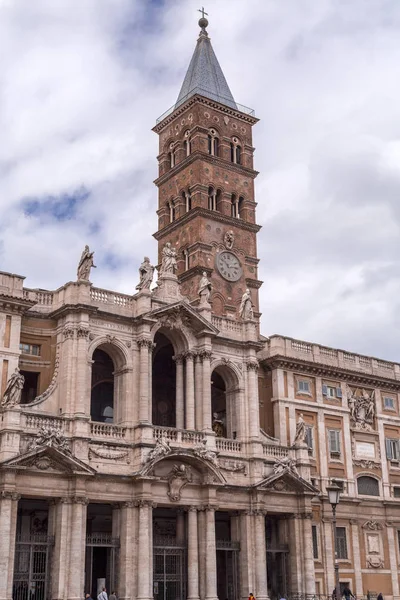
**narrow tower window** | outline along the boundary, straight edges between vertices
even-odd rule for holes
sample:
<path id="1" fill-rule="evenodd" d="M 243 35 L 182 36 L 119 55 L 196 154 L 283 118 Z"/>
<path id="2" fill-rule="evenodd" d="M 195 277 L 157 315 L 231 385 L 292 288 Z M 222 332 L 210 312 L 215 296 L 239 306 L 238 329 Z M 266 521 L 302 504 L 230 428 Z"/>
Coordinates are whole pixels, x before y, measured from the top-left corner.
<path id="1" fill-rule="evenodd" d="M 167 204 L 169 210 L 170 222 L 171 224 L 176 218 L 176 209 L 175 204 L 173 200 L 170 200 Z"/>
<path id="2" fill-rule="evenodd" d="M 175 154 L 174 145 L 172 142 L 169 147 L 169 152 L 168 157 L 169 155 L 170 168 L 173 168 L 175 165 Z"/>
<path id="3" fill-rule="evenodd" d="M 219 142 L 218 135 L 215 129 L 211 129 L 209 134 L 208 137 L 208 151 L 210 155 L 214 156 L 218 156 L 219 152 Z"/>
<path id="4" fill-rule="evenodd" d="M 231 217 L 236 218 L 238 215 L 238 200 L 236 195 L 234 194 L 232 194 L 231 199 Z"/>
<path id="5" fill-rule="evenodd" d="M 192 202 L 191 195 L 190 191 L 184 192 L 184 193 L 186 212 L 188 212 L 191 210 L 192 206 Z"/>
<path id="6" fill-rule="evenodd" d="M 217 199 L 217 194 L 214 188 L 213 187 L 209 187 L 208 194 L 208 209 L 211 210 L 216 211 Z"/>
<path id="7" fill-rule="evenodd" d="M 185 153 L 187 157 L 191 154 L 191 146 L 190 133 L 188 129 L 185 133 L 185 138 L 184 143 Z"/>
<path id="8" fill-rule="evenodd" d="M 184 249 L 183 252 L 184 261 L 185 265 L 185 270 L 186 272 L 189 268 L 189 253 L 187 249 Z"/>
<path id="9" fill-rule="evenodd" d="M 243 197 L 239 197 L 238 205 L 237 208 L 237 212 L 236 217 L 238 218 L 242 218 L 242 214 L 243 210 L 244 199 Z"/>
<path id="10" fill-rule="evenodd" d="M 240 147 L 238 138 L 234 137 L 230 145 L 231 149 L 231 162 L 235 164 L 241 164 L 241 145 Z"/>

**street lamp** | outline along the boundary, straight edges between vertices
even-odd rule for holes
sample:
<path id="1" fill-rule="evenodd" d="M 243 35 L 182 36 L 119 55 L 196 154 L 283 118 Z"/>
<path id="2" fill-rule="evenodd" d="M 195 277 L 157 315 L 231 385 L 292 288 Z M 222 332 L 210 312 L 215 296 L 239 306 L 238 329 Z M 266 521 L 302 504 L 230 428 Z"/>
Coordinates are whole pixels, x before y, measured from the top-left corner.
<path id="1" fill-rule="evenodd" d="M 332 508 L 333 518 L 334 542 L 334 556 L 335 586 L 335 590 L 336 600 L 341 600 L 340 584 L 339 579 L 339 567 L 337 553 L 337 541 L 336 518 L 336 508 L 339 503 L 341 490 L 339 486 L 334 482 L 332 482 L 331 485 L 327 486 L 326 489 L 328 496 L 328 498 Z"/>

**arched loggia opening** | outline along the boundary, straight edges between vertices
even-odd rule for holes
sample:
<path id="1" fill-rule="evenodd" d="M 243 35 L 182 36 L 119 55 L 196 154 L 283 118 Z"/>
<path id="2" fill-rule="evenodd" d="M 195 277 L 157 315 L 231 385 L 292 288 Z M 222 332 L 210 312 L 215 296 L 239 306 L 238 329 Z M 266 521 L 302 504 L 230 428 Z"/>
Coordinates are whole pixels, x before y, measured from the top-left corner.
<path id="1" fill-rule="evenodd" d="M 174 349 L 170 341 L 164 334 L 157 332 L 154 339 L 156 346 L 153 358 L 152 381 L 152 421 L 153 425 L 172 427 L 176 427 L 176 365 L 173 359 L 174 355 Z"/>
<path id="2" fill-rule="evenodd" d="M 107 352 L 98 348 L 94 351 L 92 359 L 93 361 L 92 371 L 91 390 L 91 402 L 90 413 L 92 421 L 108 423 L 112 423 L 114 419 L 114 364 L 112 359 Z"/>
<path id="3" fill-rule="evenodd" d="M 238 396 L 239 392 L 237 382 L 234 373 L 224 366 L 218 366 L 213 371 L 211 377 L 211 397 L 212 419 L 212 428 L 217 437 L 221 437 L 234 439 L 238 436 L 237 425 L 237 414 Z"/>

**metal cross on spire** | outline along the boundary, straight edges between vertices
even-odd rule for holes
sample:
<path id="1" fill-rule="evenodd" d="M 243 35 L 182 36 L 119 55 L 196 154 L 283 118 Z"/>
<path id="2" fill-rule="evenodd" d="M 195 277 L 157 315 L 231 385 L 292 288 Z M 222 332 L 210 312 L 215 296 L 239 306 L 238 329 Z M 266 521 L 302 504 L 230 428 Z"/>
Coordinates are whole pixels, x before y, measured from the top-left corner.
<path id="1" fill-rule="evenodd" d="M 197 11 L 202 13 L 202 18 L 204 19 L 206 14 L 207 16 L 209 16 L 208 13 L 206 13 L 204 7 L 201 8 L 203 9 L 197 9 L 199 10 Z"/>

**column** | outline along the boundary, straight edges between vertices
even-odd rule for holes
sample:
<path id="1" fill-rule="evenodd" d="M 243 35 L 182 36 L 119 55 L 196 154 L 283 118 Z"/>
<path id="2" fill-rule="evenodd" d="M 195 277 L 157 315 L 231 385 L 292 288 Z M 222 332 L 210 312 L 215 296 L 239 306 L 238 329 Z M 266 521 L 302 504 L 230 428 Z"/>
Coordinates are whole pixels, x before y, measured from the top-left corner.
<path id="1" fill-rule="evenodd" d="M 184 512 L 183 508 L 178 508 L 176 511 L 177 516 L 176 519 L 176 535 L 177 541 L 179 545 L 184 545 L 185 543 L 185 519 Z"/>
<path id="2" fill-rule="evenodd" d="M 140 355 L 139 359 L 140 367 L 139 390 L 140 394 L 139 399 L 139 422 L 150 422 L 149 413 L 149 391 L 148 387 L 149 383 L 149 375 L 148 371 L 149 367 L 149 350 L 152 344 L 151 340 L 145 338 L 141 338 L 136 341 L 139 347 Z"/>
<path id="3" fill-rule="evenodd" d="M 323 547 L 325 551 L 324 563 L 325 563 L 326 588 L 328 593 L 331 593 L 335 586 L 334 565 L 333 535 L 332 524 L 332 520 L 325 518 L 323 520 L 324 542 Z"/>
<path id="4" fill-rule="evenodd" d="M 211 404 L 211 367 L 210 363 L 211 357 L 211 351 L 202 351 L 203 377 L 202 385 L 203 389 L 203 400 L 202 404 L 203 418 L 203 430 L 212 431 Z"/>
<path id="5" fill-rule="evenodd" d="M 361 567 L 360 553 L 359 534 L 358 521 L 353 519 L 350 520 L 352 541 L 353 555 L 354 566 L 355 580 L 355 588 L 354 593 L 358 596 L 363 596 L 363 587 Z M 397 572 L 396 574 L 396 581 L 397 579 Z M 330 590 L 328 588 L 328 593 Z"/>
<path id="6" fill-rule="evenodd" d="M 152 600 L 153 596 L 153 544 L 152 521 L 152 509 L 153 505 L 150 500 L 141 500 L 136 503 L 139 509 L 138 520 L 138 554 L 136 567 L 138 575 L 137 600 Z"/>
<path id="7" fill-rule="evenodd" d="M 205 511 L 201 509 L 198 514 L 198 534 L 199 556 L 199 591 L 200 599 L 203 600 L 205 599 L 206 589 L 206 516 Z"/>
<path id="8" fill-rule="evenodd" d="M 300 519 L 298 514 L 291 514 L 289 522 L 289 541 L 290 539 L 289 556 L 291 589 L 292 593 L 301 593 L 303 588 L 302 583 L 302 564 L 301 566 L 302 548 L 299 524 Z"/>
<path id="9" fill-rule="evenodd" d="M 87 507 L 88 502 L 87 498 L 80 496 L 76 496 L 72 499 L 70 527 L 70 557 L 68 577 L 67 594 L 68 600 L 81 600 L 84 596 L 85 553 L 86 547 L 86 529 Z"/>
<path id="10" fill-rule="evenodd" d="M 90 414 L 90 401 L 87 400 L 90 396 L 91 367 L 87 359 L 87 352 L 89 333 L 88 315 L 81 315 L 85 320 L 78 325 L 76 331 L 77 340 L 76 338 L 75 368 L 76 372 L 75 391 L 75 402 L 74 413 L 80 415 L 86 415 Z"/>
<path id="11" fill-rule="evenodd" d="M 135 597 L 135 592 L 137 572 L 134 565 L 135 547 L 135 540 L 137 533 L 137 525 L 135 517 L 138 510 L 135 506 L 133 500 L 122 503 L 120 511 L 120 542 L 119 565 L 119 596 L 120 600 L 133 600 Z"/>
<path id="12" fill-rule="evenodd" d="M 202 360 L 201 356 L 198 352 L 195 356 L 195 430 L 201 430 L 202 428 L 202 390 Z"/>
<path id="13" fill-rule="evenodd" d="M 215 517 L 215 507 L 208 505 L 205 507 L 206 531 L 206 589 L 205 599 L 209 600 L 217 600 L 217 576 L 216 553 Z"/>
<path id="14" fill-rule="evenodd" d="M 243 600 L 247 600 L 250 592 L 255 593 L 256 590 L 254 572 L 253 554 L 254 548 L 254 540 L 252 530 L 252 525 L 251 521 L 252 517 L 252 512 L 249 510 L 240 514 L 240 559 L 239 563 L 240 573 L 240 596 Z"/>
<path id="15" fill-rule="evenodd" d="M 251 438 L 258 438 L 260 430 L 259 419 L 259 411 L 258 388 L 258 363 L 255 358 L 247 362 L 248 384 L 248 404 L 249 432 Z"/>
<path id="16" fill-rule="evenodd" d="M 194 409 L 195 411 L 194 398 L 194 356 L 192 352 L 188 352 L 185 354 L 186 362 L 186 429 L 193 430 L 195 429 L 195 416 Z"/>
<path id="17" fill-rule="evenodd" d="M 398 569 L 395 538 L 394 528 L 392 522 L 386 522 L 389 557 L 389 562 L 391 571 L 392 585 L 393 596 L 394 600 L 398 598 L 400 593 L 399 590 Z M 362 587 L 360 592 L 362 594 Z"/>
<path id="18" fill-rule="evenodd" d="M 176 426 L 179 430 L 184 428 L 184 389 L 183 366 L 183 359 L 182 355 L 178 355 L 173 358 L 176 364 Z"/>
<path id="19" fill-rule="evenodd" d="M 67 498 L 59 498 L 54 500 L 50 507 L 50 511 L 54 511 L 53 528 L 49 533 L 54 535 L 54 549 L 52 555 L 52 561 L 51 570 L 52 574 L 51 583 L 52 587 L 51 598 L 59 599 L 64 597 L 65 590 L 67 586 L 68 576 L 68 571 L 67 566 L 69 563 L 70 527 L 71 519 L 71 501 Z"/>
<path id="20" fill-rule="evenodd" d="M 268 596 L 267 573 L 266 550 L 265 527 L 265 512 L 261 510 L 256 510 L 253 517 L 254 521 L 255 553 L 255 574 L 256 584 L 255 597 L 259 600 L 266 600 L 270 597 Z"/>
<path id="21" fill-rule="evenodd" d="M 199 600 L 199 559 L 198 536 L 198 527 L 197 508 L 194 506 L 190 506 L 188 512 L 188 597 L 187 595 L 188 600 Z"/>
<path id="22" fill-rule="evenodd" d="M 18 503 L 20 496 L 13 492 L 5 490 L 0 493 L 0 588 L 0 599 L 5 600 L 11 597 L 11 593 L 13 585 L 14 564 L 15 550 L 16 527 Z"/>
<path id="23" fill-rule="evenodd" d="M 302 514 L 303 522 L 303 547 L 304 575 L 305 593 L 310 595 L 315 594 L 315 575 L 313 551 L 312 530 L 312 512 L 307 512 Z"/>

